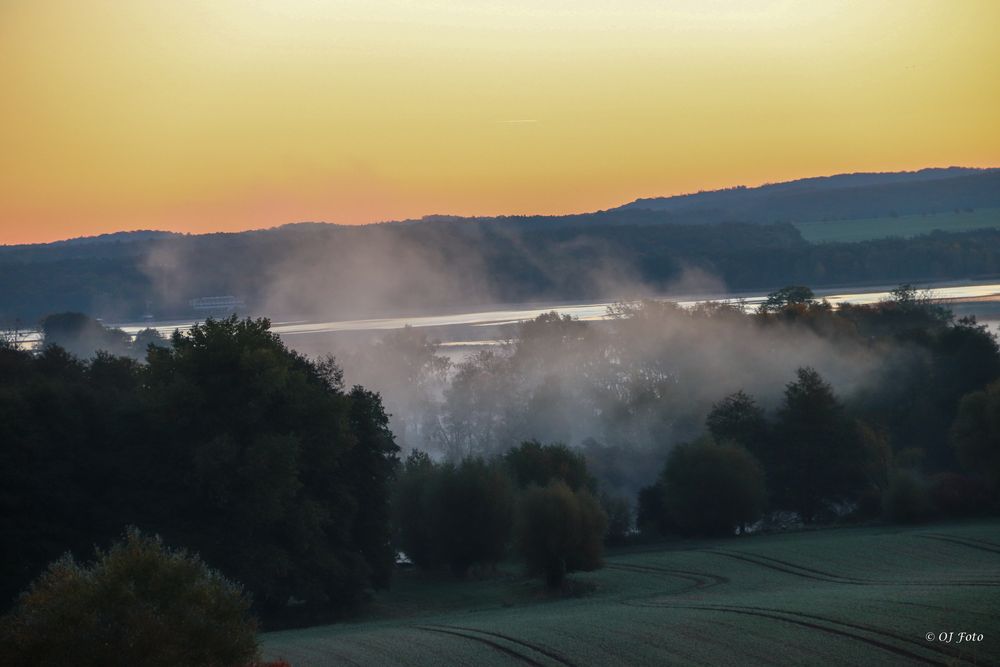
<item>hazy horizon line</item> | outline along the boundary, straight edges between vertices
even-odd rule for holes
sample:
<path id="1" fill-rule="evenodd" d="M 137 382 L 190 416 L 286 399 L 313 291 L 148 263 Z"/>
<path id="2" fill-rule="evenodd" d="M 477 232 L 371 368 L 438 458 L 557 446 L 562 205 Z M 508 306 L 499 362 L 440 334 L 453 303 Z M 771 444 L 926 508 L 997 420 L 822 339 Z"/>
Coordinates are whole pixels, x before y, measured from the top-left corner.
<path id="1" fill-rule="evenodd" d="M 727 186 L 649 196 L 640 196 L 611 207 L 587 211 L 568 211 L 557 213 L 533 214 L 474 214 L 428 213 L 418 217 L 354 223 L 333 222 L 326 220 L 301 220 L 279 223 L 266 227 L 249 227 L 238 230 L 223 230 L 196 232 L 188 232 L 142 227 L 68 237 L 28 243 L 0 243 L 0 248 L 6 248 L 49 245 L 126 234 L 146 233 L 176 236 L 203 236 L 237 234 L 268 231 L 296 225 L 319 225 L 349 227 L 411 223 L 423 221 L 429 218 L 451 218 L 473 220 L 504 218 L 544 217 L 549 218 L 577 215 L 586 215 L 614 210 L 638 201 L 676 198 L 700 194 L 725 191 L 740 188 L 753 189 L 814 179 L 853 175 L 912 174 L 927 171 L 961 169 L 981 172 L 1000 170 L 1000 166 L 974 167 L 959 165 L 930 166 L 909 170 L 859 171 L 816 174 L 778 181 L 762 181 L 751 184 L 741 183 Z M 497 121 L 502 122 L 525 122 L 521 121 Z"/>

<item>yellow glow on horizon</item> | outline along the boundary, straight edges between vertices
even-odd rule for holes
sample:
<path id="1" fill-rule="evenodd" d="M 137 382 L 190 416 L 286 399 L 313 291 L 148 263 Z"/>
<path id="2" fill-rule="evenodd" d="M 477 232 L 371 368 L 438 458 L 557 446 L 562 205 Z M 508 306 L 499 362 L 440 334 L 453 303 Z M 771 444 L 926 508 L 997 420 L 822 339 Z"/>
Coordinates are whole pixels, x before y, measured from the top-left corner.
<path id="1" fill-rule="evenodd" d="M 217 0 L 207 3 L 190 0 L 0 0 L 0 243 L 32 242 L 126 229 L 159 228 L 195 232 L 265 227 L 304 220 L 358 223 L 442 213 L 473 215 L 571 212 L 607 208 L 635 198 L 849 171 L 1000 165 L 1000 2 L 968 0 L 853 2 L 730 1 L 632 2 L 489 0 Z"/>

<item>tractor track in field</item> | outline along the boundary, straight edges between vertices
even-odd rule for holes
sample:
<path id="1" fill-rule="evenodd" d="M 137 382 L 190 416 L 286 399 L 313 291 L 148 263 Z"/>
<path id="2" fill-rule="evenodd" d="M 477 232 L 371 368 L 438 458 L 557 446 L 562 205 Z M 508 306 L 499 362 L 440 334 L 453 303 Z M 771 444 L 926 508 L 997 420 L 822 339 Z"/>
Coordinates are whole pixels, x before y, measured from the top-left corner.
<path id="1" fill-rule="evenodd" d="M 685 592 L 689 590 L 700 590 L 723 584 L 729 583 L 730 579 L 723 576 L 700 572 L 638 564 L 606 563 L 605 568 L 614 570 L 662 575 L 692 582 L 692 586 L 678 592 Z"/>
<path id="2" fill-rule="evenodd" d="M 794 564 L 789 562 L 765 556 L 730 550 L 710 549 L 706 552 L 753 564 L 776 571 L 822 582 L 861 585 L 874 585 L 880 582 L 843 576 Z"/>
<path id="3" fill-rule="evenodd" d="M 965 538 L 957 536 L 943 534 L 930 533 L 917 535 L 918 537 L 945 542 L 980 550 L 996 554 L 1000 554 L 1000 546 L 988 541 L 971 538 Z"/>
<path id="4" fill-rule="evenodd" d="M 987 580 L 924 581 L 897 581 L 864 579 L 840 575 L 822 571 L 766 556 L 730 550 L 714 549 L 707 549 L 706 552 L 738 560 L 783 573 L 808 579 L 829 583 L 864 586 L 955 586 L 978 587 L 995 587 L 1000 586 L 1000 582 Z"/>
<path id="5" fill-rule="evenodd" d="M 960 656 L 930 644 L 924 645 L 907 638 L 881 630 L 817 616 L 782 610 L 726 605 L 687 605 L 668 602 L 659 603 L 647 602 L 624 601 L 627 606 L 650 607 L 710 611 L 738 614 L 776 620 L 855 640 L 894 654 L 929 665 L 944 666 L 951 663 L 924 656 L 902 647 L 865 636 L 850 630 L 856 630 L 915 645 L 919 648 L 940 654 L 950 659 L 965 659 Z M 841 628 L 825 626 L 813 621 L 818 621 L 841 626 Z"/>
<path id="6" fill-rule="evenodd" d="M 554 649 L 541 645 L 497 632 L 461 626 L 431 624 L 426 627 L 434 627 L 446 629 L 453 629 L 487 635 L 499 638 L 525 647 L 535 651 L 567 667 L 576 667 L 576 665 L 563 655 Z"/>
<path id="7" fill-rule="evenodd" d="M 472 633 L 479 633 L 493 636 L 504 640 L 533 650 L 567 667 L 576 667 L 554 653 L 540 648 L 529 643 L 497 633 L 445 625 L 421 625 L 416 627 L 421 630 L 454 636 L 476 642 L 490 647 L 522 662 L 537 667 L 547 667 L 544 663 L 538 661 L 530 656 L 503 645 L 489 638 Z"/>
<path id="8" fill-rule="evenodd" d="M 953 648 L 944 648 L 945 645 L 922 642 L 886 629 L 875 627 L 870 625 L 837 619 L 810 613 L 752 606 L 726 605 L 717 605 L 721 607 L 743 608 L 758 611 L 784 614 L 795 617 L 803 618 L 851 628 L 859 630 L 916 646 L 916 647 L 952 658 L 966 660 L 963 656 L 961 651 Z M 985 663 L 978 661 L 980 665 L 997 665 L 993 662 Z"/>
<path id="9" fill-rule="evenodd" d="M 947 612 L 954 614 L 965 614 L 984 617 L 988 619 L 993 619 L 994 615 L 987 612 L 978 611 L 967 609 L 959 610 L 952 608 L 918 602 L 897 600 L 891 600 L 890 603 L 895 605 L 908 606 Z"/>

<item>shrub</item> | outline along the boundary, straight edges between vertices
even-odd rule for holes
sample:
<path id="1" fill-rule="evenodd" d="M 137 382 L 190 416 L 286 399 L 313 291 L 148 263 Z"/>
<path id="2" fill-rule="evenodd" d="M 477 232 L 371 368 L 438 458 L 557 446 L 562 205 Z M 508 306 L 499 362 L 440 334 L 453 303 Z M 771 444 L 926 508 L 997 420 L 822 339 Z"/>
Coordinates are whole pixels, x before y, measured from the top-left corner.
<path id="1" fill-rule="evenodd" d="M 398 544 L 417 565 L 427 570 L 447 565 L 457 574 L 463 574 L 474 565 L 492 566 L 504 556 L 511 537 L 515 502 L 513 486 L 502 466 L 477 459 L 468 459 L 457 465 L 449 464 L 437 465 L 423 452 L 414 452 L 408 458 L 399 477 L 394 496 L 394 514 Z"/>
<path id="2" fill-rule="evenodd" d="M 256 621 L 249 615 L 251 600 L 241 587 L 205 565 L 197 556 L 166 548 L 158 537 L 145 536 L 131 528 L 123 540 L 106 551 L 97 550 L 95 562 L 81 566 L 69 554 L 51 564 L 21 597 L 15 609 L 3 619 L 0 628 L 0 650 L 5 658 L 18 665 L 70 665 L 104 667 L 108 665 L 183 666 L 238 666 L 257 661 Z"/>
<path id="3" fill-rule="evenodd" d="M 574 451 L 564 444 L 557 443 L 545 445 L 533 440 L 524 442 L 517 447 L 511 449 L 503 456 L 505 461 L 519 487 L 524 489 L 532 485 L 543 486 L 554 480 L 562 480 L 574 491 L 585 488 L 593 492 L 596 487 L 596 480 L 589 474 L 583 453 Z"/>
<path id="4" fill-rule="evenodd" d="M 551 588 L 561 588 L 568 572 L 594 570 L 601 566 L 603 548 L 602 539 L 605 534 L 607 519 L 598 502 L 587 490 L 574 491 L 563 481 L 554 481 L 543 487 L 533 486 L 524 492 L 519 507 L 517 529 L 517 544 L 530 575 L 545 575 L 547 585 Z"/>
<path id="5" fill-rule="evenodd" d="M 731 535 L 737 526 L 756 521 L 760 517 L 765 505 L 766 491 L 763 472 L 759 463 L 748 451 L 738 445 L 719 445 L 707 437 L 694 442 L 677 445 L 670 453 L 662 475 L 664 508 L 668 522 L 683 534 Z"/>
<path id="6" fill-rule="evenodd" d="M 438 566 L 441 550 L 436 542 L 438 532 L 433 524 L 436 514 L 433 502 L 435 491 L 432 487 L 437 481 L 439 469 L 425 452 L 414 449 L 407 458 L 397 478 L 393 496 L 393 512 L 394 534 L 397 546 L 404 551 L 409 559 L 421 568 L 430 569 Z"/>
<path id="7" fill-rule="evenodd" d="M 1000 382 L 995 382 L 984 389 L 966 394 L 960 401 L 957 415 L 951 428 L 950 439 L 961 463 L 968 470 L 983 474 L 992 484 L 994 493 L 1000 493 Z"/>
<path id="8" fill-rule="evenodd" d="M 611 495 L 607 493 L 601 493 L 600 498 L 601 507 L 607 517 L 607 528 L 605 536 L 605 542 L 610 545 L 622 544 L 627 541 L 629 534 L 632 529 L 632 510 L 627 498 L 619 495 Z"/>
<path id="9" fill-rule="evenodd" d="M 882 503 L 883 515 L 886 520 L 898 523 L 912 523 L 927 520 L 933 512 L 927 483 L 915 472 L 911 470 L 898 470 L 891 475 L 888 489 L 884 495 Z"/>
<path id="10" fill-rule="evenodd" d="M 515 499 L 512 484 L 501 466 L 478 459 L 467 459 L 457 466 L 444 465 L 434 509 L 438 515 L 436 523 L 443 531 L 436 538 L 446 551 L 447 563 L 454 573 L 461 575 L 474 565 L 494 566 L 505 554 L 510 540 L 513 523 Z"/>
<path id="11" fill-rule="evenodd" d="M 640 490 L 638 496 L 638 504 L 636 516 L 637 527 L 645 535 L 667 535 L 674 531 L 666 512 L 665 504 L 664 487 L 662 481 L 657 482 Z"/>
<path id="12" fill-rule="evenodd" d="M 989 507 L 990 499 L 990 489 L 988 483 L 981 478 L 950 472 L 943 472 L 931 477 L 928 489 L 931 503 L 936 510 L 945 516 L 954 517 L 974 516 L 981 513 Z"/>

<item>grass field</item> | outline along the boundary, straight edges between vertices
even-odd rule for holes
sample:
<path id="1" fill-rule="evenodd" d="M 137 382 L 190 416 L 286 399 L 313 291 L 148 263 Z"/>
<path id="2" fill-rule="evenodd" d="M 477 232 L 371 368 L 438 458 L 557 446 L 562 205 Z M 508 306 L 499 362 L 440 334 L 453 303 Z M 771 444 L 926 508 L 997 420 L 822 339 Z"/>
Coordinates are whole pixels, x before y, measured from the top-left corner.
<path id="1" fill-rule="evenodd" d="M 294 667 L 317 665 L 640 665 L 695 664 L 730 665 L 773 664 L 814 665 L 951 664 L 1000 665 L 1000 521 L 901 528 L 892 527 L 841 529 L 710 542 L 682 542 L 652 550 L 609 553 L 604 570 L 573 576 L 595 587 L 589 595 L 552 600 L 535 583 L 512 574 L 481 581 L 460 582 L 408 572 L 397 578 L 392 591 L 379 596 L 362 621 L 268 634 L 262 638 L 266 657 L 288 659 Z M 956 643 L 962 631 L 983 634 L 983 641 Z M 954 631 L 950 644 L 936 636 Z"/>
<path id="2" fill-rule="evenodd" d="M 1000 227 L 1000 209 L 994 208 L 955 213 L 953 212 L 930 215 L 916 215 L 822 222 L 812 222 L 794 223 L 801 233 L 804 239 L 810 242 L 854 242 L 895 236 L 902 237 L 909 237 L 928 233 L 934 230 L 953 231 L 966 231 L 976 229 Z"/>

